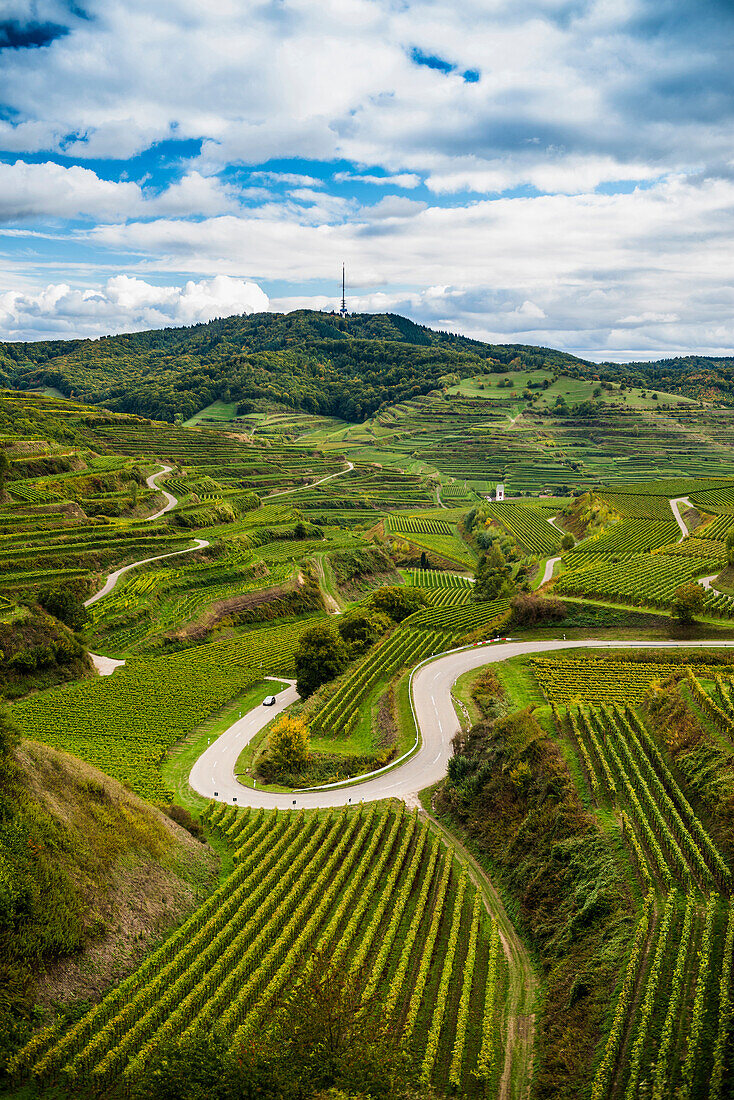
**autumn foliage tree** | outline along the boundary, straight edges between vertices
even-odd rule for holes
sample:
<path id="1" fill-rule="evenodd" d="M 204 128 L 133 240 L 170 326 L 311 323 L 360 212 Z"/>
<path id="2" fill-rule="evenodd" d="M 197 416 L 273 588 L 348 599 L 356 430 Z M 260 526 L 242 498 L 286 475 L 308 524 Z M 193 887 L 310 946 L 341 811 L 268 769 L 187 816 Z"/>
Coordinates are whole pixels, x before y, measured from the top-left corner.
<path id="1" fill-rule="evenodd" d="M 309 730 L 303 719 L 284 715 L 274 725 L 269 736 L 269 753 L 273 764 L 280 770 L 287 772 L 297 772 L 308 763 L 310 755 L 310 747 Z"/>

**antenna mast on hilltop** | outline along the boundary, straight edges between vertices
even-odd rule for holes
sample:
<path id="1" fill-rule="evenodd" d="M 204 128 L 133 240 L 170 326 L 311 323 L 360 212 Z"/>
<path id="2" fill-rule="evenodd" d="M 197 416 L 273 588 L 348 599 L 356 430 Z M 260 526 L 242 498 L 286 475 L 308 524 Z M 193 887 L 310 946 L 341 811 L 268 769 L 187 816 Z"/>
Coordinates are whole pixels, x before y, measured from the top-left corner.
<path id="1" fill-rule="evenodd" d="M 344 318 L 348 317 L 348 311 L 346 306 L 345 291 L 345 266 L 343 263 L 342 282 L 342 298 L 341 303 L 340 316 Z"/>

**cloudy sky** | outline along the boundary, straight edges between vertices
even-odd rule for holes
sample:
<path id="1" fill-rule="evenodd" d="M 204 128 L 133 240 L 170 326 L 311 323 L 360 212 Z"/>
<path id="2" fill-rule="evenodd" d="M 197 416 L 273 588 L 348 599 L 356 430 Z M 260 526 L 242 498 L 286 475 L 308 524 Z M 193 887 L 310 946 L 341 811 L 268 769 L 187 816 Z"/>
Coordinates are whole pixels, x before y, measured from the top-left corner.
<path id="1" fill-rule="evenodd" d="M 488 339 L 550 345 L 596 359 L 652 358 L 677 353 L 731 353 L 734 346 L 734 2 L 728 0 L 257 0 L 1 0 L 0 5 L 0 340 L 92 335 L 199 321 L 236 312 L 333 306 L 343 259 L 347 264 L 349 305 L 353 310 L 401 312 L 424 323 Z"/>

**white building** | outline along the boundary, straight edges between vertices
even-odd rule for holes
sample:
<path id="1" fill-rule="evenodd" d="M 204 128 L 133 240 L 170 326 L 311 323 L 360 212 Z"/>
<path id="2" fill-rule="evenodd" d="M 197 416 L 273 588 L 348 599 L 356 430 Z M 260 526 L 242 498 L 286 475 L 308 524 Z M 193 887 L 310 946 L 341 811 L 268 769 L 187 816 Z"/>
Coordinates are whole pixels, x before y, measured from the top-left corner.
<path id="1" fill-rule="evenodd" d="M 498 502 L 504 501 L 505 497 L 504 488 L 504 484 L 497 484 L 495 492 L 495 501 Z"/>

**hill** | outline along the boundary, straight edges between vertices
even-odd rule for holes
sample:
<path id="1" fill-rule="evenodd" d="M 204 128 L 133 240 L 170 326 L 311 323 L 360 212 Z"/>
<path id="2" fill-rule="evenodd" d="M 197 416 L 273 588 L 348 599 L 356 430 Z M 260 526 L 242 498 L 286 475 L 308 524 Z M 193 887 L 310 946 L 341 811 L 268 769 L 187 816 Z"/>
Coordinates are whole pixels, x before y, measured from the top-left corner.
<path id="1" fill-rule="evenodd" d="M 112 981 L 126 974 L 161 935 L 193 909 L 212 880 L 216 865 L 215 854 L 156 808 L 139 800 L 119 783 L 76 758 L 26 739 L 16 744 L 0 714 L 0 735 L 6 739 L 0 752 L 0 986 L 1 1053 L 23 1035 L 39 1007 L 97 998 Z"/>
<path id="2" fill-rule="evenodd" d="M 334 314 L 303 310 L 285 314 L 269 313 L 223 318 L 189 327 L 161 329 L 87 340 L 0 344 L 0 383 L 24 389 L 46 386 L 82 401 L 162 420 L 187 419 L 219 399 L 227 403 L 277 402 L 287 407 L 361 422 L 385 405 L 414 397 L 453 381 L 490 370 L 549 370 L 554 373 L 613 380 L 727 402 L 734 400 L 734 358 L 707 359 L 694 356 L 651 363 L 595 364 L 553 349 L 517 344 L 490 344 L 451 333 L 436 331 L 394 314 L 360 314 L 344 319 Z"/>
<path id="3" fill-rule="evenodd" d="M 214 1097 L 251 1094 L 255 1069 L 276 1100 L 337 1088 L 350 1095 L 399 1095 L 371 1088 L 364 1067 L 391 1067 L 390 1052 L 373 1046 L 334 1066 L 311 1053 L 323 1030 L 313 1003 L 351 1028 L 365 998 L 386 1018 L 420 1095 L 504 1096 L 504 1087 L 536 1098 L 641 1096 L 654 1071 L 666 1085 L 663 1094 L 721 1098 L 733 1077 L 729 1003 L 734 916 L 731 903 L 734 707 L 731 650 L 669 650 L 529 654 L 455 682 L 467 725 L 433 805 L 464 838 L 509 899 L 508 917 L 476 864 L 466 877 L 427 821 L 387 802 L 341 809 L 301 813 L 300 788 L 373 771 L 407 752 L 416 737 L 407 695 L 411 668 L 434 652 L 529 629 L 552 636 L 730 640 L 734 607 L 725 541 L 734 521 L 734 408 L 591 373 L 588 363 L 537 366 L 483 357 L 459 338 L 442 348 L 409 323 L 387 329 L 396 339 L 332 336 L 365 372 L 355 349 L 390 346 L 409 371 L 418 356 L 451 355 L 464 366 L 440 378 L 440 389 L 385 405 L 361 424 L 298 410 L 272 398 L 215 401 L 200 411 L 195 429 L 82 404 L 53 392 L 0 391 L 0 686 L 25 737 L 0 776 L 0 1000 L 12 1019 L 0 1056 L 22 1045 L 11 1063 L 13 1095 L 75 1096 L 91 1081 L 102 1095 Z M 191 768 L 215 738 L 261 702 L 304 668 L 298 654 L 305 632 L 331 646 L 338 673 L 293 710 L 308 731 L 309 756 L 283 770 L 266 730 L 232 764 L 245 796 L 275 780 L 293 787 L 294 811 L 256 813 L 207 801 L 191 784 Z M 173 798 L 200 819 L 233 870 L 201 906 L 193 908 L 214 859 L 155 808 Z M 682 584 L 693 588 L 699 622 L 691 626 L 667 618 Z M 86 650 L 126 664 L 111 676 L 95 677 Z M 31 1021 L 45 1022 L 54 999 L 64 1002 L 64 1015 L 23 1045 Z M 256 1035 L 256 1068 L 240 1058 L 242 1040 Z M 321 1075 L 305 1087 L 296 1053 Z M 533 1059 L 538 1035 L 532 1095 L 521 1086 Z M 487 500 L 499 480 L 506 486 L 506 501 Z M 128 565 L 111 590 L 104 577 Z M 174 934 L 156 940 L 194 908 Z M 564 599 L 536 598 L 537 586 Z"/>
<path id="4" fill-rule="evenodd" d="M 226 401 L 270 400 L 295 408 L 361 421 L 384 404 L 431 391 L 446 376 L 475 374 L 489 364 L 521 363 L 528 368 L 583 368 L 591 365 L 560 352 L 517 345 L 493 345 L 430 329 L 395 315 L 357 315 L 346 320 L 334 315 L 310 311 L 230 317 L 195 326 L 127 334 L 96 340 L 60 341 L 0 345 L 0 381 L 24 389 L 46 385 L 81 401 L 103 404 L 109 408 L 172 421 L 177 415 L 187 419 L 220 397 Z"/>

